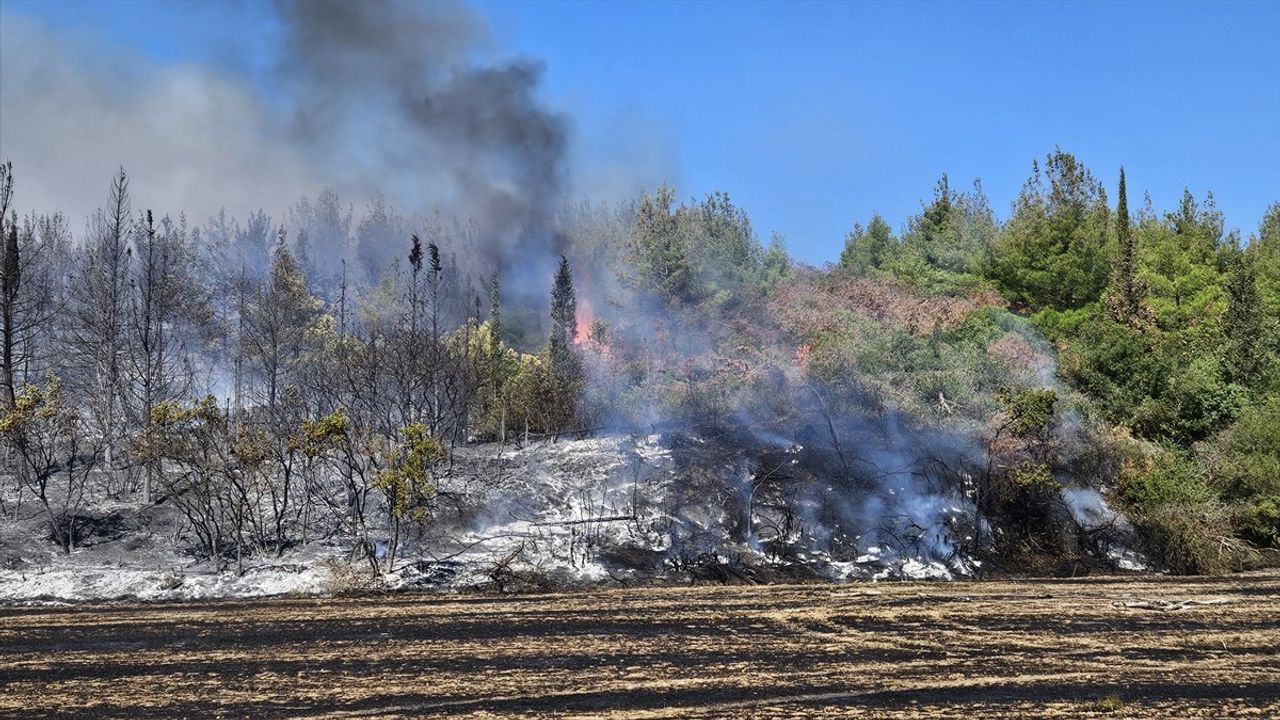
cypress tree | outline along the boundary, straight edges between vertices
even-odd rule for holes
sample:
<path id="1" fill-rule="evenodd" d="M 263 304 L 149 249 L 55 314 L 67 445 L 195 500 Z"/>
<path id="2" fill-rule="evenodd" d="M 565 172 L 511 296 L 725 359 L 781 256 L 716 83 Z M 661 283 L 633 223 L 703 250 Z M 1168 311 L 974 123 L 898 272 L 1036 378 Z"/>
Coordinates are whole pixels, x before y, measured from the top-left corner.
<path id="1" fill-rule="evenodd" d="M 562 256 L 555 277 L 551 295 L 551 314 L 552 326 L 550 338 L 550 347 L 552 364 L 559 369 L 566 369 L 570 365 L 571 355 L 570 347 L 577 337 L 576 314 L 576 298 L 571 270 L 566 257 Z"/>
<path id="2" fill-rule="evenodd" d="M 582 371 L 579 357 L 572 346 L 577 336 L 577 306 L 572 274 L 567 258 L 562 256 L 555 277 L 551 294 L 551 314 L 552 326 L 549 345 L 550 367 L 556 395 L 554 425 L 562 429 L 570 426 L 577 414 L 577 397 Z"/>
<path id="3" fill-rule="evenodd" d="M 1142 288 L 1136 276 L 1136 239 L 1131 226 L 1127 205 L 1127 194 L 1125 172 L 1121 167 L 1118 186 L 1118 202 L 1116 212 L 1116 229 L 1119 252 L 1116 269 L 1108 299 L 1108 305 L 1112 315 L 1117 321 L 1131 325 L 1137 323 L 1142 315 Z"/>

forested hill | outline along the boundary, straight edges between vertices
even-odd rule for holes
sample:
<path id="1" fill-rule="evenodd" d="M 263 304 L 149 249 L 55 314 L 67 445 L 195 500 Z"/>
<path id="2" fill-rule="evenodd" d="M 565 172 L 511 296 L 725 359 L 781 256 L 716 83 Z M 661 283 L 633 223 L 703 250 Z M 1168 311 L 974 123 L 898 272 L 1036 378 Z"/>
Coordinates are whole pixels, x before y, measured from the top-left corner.
<path id="1" fill-rule="evenodd" d="M 1054 572 L 1063 557 L 1104 563 L 1096 520 L 1122 508 L 1152 566 L 1187 572 L 1228 571 L 1264 561 L 1280 546 L 1280 204 L 1273 204 L 1249 238 L 1228 234 L 1211 195 L 1159 210 L 1147 199 L 1131 211 L 1123 170 L 1105 184 L 1071 154 L 1057 150 L 1038 163 L 1004 220 L 976 184 L 960 191 L 943 176 L 919 213 L 896 226 L 878 215 L 852 226 L 836 264 L 817 269 L 792 262 L 780 237 L 762 244 L 746 212 L 721 193 L 680 203 L 667 186 L 621 205 L 575 204 L 500 244 L 464 216 L 403 214 L 379 199 L 358 214 L 331 192 L 298 203 L 284 218 L 218 216 L 202 224 L 131 195 L 124 170 L 111 181 L 106 206 L 77 233 L 79 219 L 23 212 L 20 167 L 0 174 L 4 247 L 0 272 L 0 424 L 5 462 L 1 514 L 64 553 L 97 541 L 120 507 L 173 514 L 173 542 L 197 561 L 223 569 L 337 538 L 358 562 L 382 573 L 427 546 L 432 529 L 474 527 L 499 509 L 480 509 L 454 481 L 455 455 L 482 442 L 523 448 L 564 435 L 658 435 L 676 454 L 668 493 L 680 507 L 701 506 L 695 533 L 686 510 L 655 502 L 665 539 L 647 545 L 680 570 L 698 558 L 854 558 L 897 541 L 896 552 L 972 573 L 986 560 L 1027 571 Z"/>

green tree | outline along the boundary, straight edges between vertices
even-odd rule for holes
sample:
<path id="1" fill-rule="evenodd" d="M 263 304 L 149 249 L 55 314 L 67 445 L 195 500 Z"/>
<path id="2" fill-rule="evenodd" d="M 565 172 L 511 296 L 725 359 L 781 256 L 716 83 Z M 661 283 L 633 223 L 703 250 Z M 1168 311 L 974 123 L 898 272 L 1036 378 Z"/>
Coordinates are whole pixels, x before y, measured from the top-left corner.
<path id="1" fill-rule="evenodd" d="M 551 293 L 551 316 L 552 326 L 548 351 L 550 372 L 555 382 L 556 405 L 563 409 L 561 426 L 569 424 L 576 415 L 577 396 L 581 381 L 582 369 L 581 360 L 573 346 L 578 337 L 577 320 L 577 304 L 572 274 L 567 258 L 562 255 Z"/>
<path id="2" fill-rule="evenodd" d="M 1258 289 L 1262 297 L 1262 309 L 1270 319 L 1280 322 L 1280 202 L 1272 202 L 1258 227 L 1258 233 L 1249 239 L 1248 254 L 1253 256 L 1254 264 L 1258 270 Z"/>
<path id="3" fill-rule="evenodd" d="M 1148 289 L 1148 300 L 1158 326 L 1165 330 L 1182 334 L 1184 342 L 1193 343 L 1206 352 L 1216 340 L 1216 324 L 1226 305 L 1221 213 L 1217 211 L 1210 194 L 1202 208 L 1188 190 L 1184 192 L 1179 209 L 1159 220 L 1144 213 L 1140 221 L 1140 279 Z"/>
<path id="4" fill-rule="evenodd" d="M 859 224 L 855 224 L 854 228 L 846 237 L 845 245 L 839 260 L 840 267 L 861 274 L 865 274 L 882 267 L 890 255 L 899 244 L 889 225 L 879 214 L 874 214 L 866 229 Z"/>
<path id="5" fill-rule="evenodd" d="M 1261 300 L 1253 257 L 1236 250 L 1227 284 L 1228 300 L 1222 326 L 1226 341 L 1224 352 L 1224 368 L 1228 380 L 1251 389 L 1258 389 L 1265 369 L 1265 341 Z"/>
<path id="6" fill-rule="evenodd" d="M 1139 323 L 1143 316 L 1143 288 L 1137 277 L 1137 251 L 1136 238 L 1130 223 L 1130 218 L 1127 205 L 1127 192 L 1124 168 L 1121 166 L 1118 187 L 1118 197 L 1115 222 L 1118 250 L 1116 267 L 1111 282 L 1107 299 L 1108 310 L 1117 321 L 1127 324 Z"/>
<path id="7" fill-rule="evenodd" d="M 1214 483 L 1226 499 L 1239 502 L 1243 505 L 1240 520 L 1244 536 L 1257 543 L 1280 548 L 1280 396 L 1274 395 L 1242 412 L 1236 424 L 1219 436 L 1214 447 L 1215 464 Z"/>
<path id="8" fill-rule="evenodd" d="M 571 268 L 566 257 L 561 256 L 551 292 L 551 316 L 552 326 L 550 341 L 553 361 L 561 360 L 577 337 L 577 305 Z"/>
<path id="9" fill-rule="evenodd" d="M 1108 237 L 1109 212 L 1105 191 L 1089 170 L 1072 155 L 1059 149 L 1047 156 L 1042 174 L 1038 164 L 1033 164 L 1033 175 L 1024 187 L 1015 205 L 1014 212 L 998 240 L 993 264 L 989 271 L 997 285 L 1014 304 L 1035 311 L 1050 307 L 1061 309 L 1079 308 L 1098 300 L 1108 281 L 1111 255 Z"/>
<path id="10" fill-rule="evenodd" d="M 276 410 L 285 386 L 297 381 L 297 375 L 307 349 L 308 333 L 320 319 L 322 302 L 311 294 L 304 273 L 287 247 L 285 231 L 281 228 L 269 276 L 266 282 L 247 307 L 247 317 L 243 324 L 242 347 L 261 384 L 262 401 L 269 412 Z"/>
<path id="11" fill-rule="evenodd" d="M 674 190 L 663 184 L 652 194 L 645 193 L 637 209 L 634 225 L 627 241 L 630 264 L 634 269 L 632 283 L 654 291 L 666 300 L 677 302 L 695 299 L 701 294 L 688 242 L 680 233 L 676 216 L 673 212 Z"/>

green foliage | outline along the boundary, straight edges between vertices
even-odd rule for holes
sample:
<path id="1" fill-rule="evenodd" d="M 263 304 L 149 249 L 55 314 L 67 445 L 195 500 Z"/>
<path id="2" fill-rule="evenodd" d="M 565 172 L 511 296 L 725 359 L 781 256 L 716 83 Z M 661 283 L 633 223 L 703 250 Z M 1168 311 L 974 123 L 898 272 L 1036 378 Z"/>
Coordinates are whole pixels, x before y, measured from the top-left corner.
<path id="1" fill-rule="evenodd" d="M 344 411 L 340 408 L 331 413 L 313 420 L 304 420 L 300 433 L 290 439 L 290 447 L 301 451 L 309 457 L 316 457 L 349 438 L 350 423 Z"/>
<path id="2" fill-rule="evenodd" d="M 1106 296 L 1105 304 L 1112 318 L 1121 323 L 1129 325 L 1141 324 L 1146 321 L 1148 312 L 1145 306 L 1146 287 L 1138 277 L 1138 261 L 1137 240 L 1131 226 L 1128 209 L 1125 173 L 1121 167 L 1118 185 L 1118 198 L 1115 219 L 1117 250 L 1116 264 Z"/>
<path id="3" fill-rule="evenodd" d="M 1256 497 L 1242 507 L 1237 523 L 1239 534 L 1244 538 L 1260 546 L 1280 548 L 1280 495 L 1266 495 Z"/>
<path id="4" fill-rule="evenodd" d="M 1263 402 L 1250 407 L 1243 412 L 1235 425 L 1223 433 L 1216 442 L 1216 449 L 1221 461 L 1216 473 L 1216 481 L 1227 498 L 1236 499 L 1259 495 L 1280 495 L 1280 396 L 1273 395 Z"/>
<path id="5" fill-rule="evenodd" d="M 1092 310 L 1071 311 L 1075 316 L 1066 321 L 1067 314 L 1044 311 L 1045 319 L 1053 321 L 1040 326 L 1053 328 L 1045 332 L 1064 344 L 1060 357 L 1060 372 L 1094 399 L 1107 419 L 1120 424 L 1132 424 L 1134 410 L 1148 399 L 1161 393 L 1170 370 L 1162 355 L 1156 352 L 1158 338 Z"/>
<path id="6" fill-rule="evenodd" d="M 1132 505 L 1145 511 L 1172 505 L 1176 506 L 1204 504 L 1214 499 L 1215 495 L 1195 466 L 1188 460 L 1174 453 L 1162 453 L 1149 469 L 1127 472 L 1121 478 L 1120 492 L 1123 498 Z"/>
<path id="7" fill-rule="evenodd" d="M 1160 563 L 1176 572 L 1194 574 L 1206 574 L 1222 572 L 1230 568 L 1235 555 L 1222 541 L 1232 533 L 1229 511 L 1217 499 L 1198 468 L 1189 460 L 1174 453 L 1163 453 L 1150 468 L 1129 471 L 1122 476 L 1120 489 L 1122 497 L 1129 506 L 1131 516 L 1144 532 L 1151 555 Z"/>
<path id="8" fill-rule="evenodd" d="M 1052 307 L 1047 307 L 1039 311 L 1032 316 L 1032 320 L 1045 338 L 1053 342 L 1061 342 L 1085 332 L 1088 327 L 1099 320 L 1099 307 L 1095 304 L 1089 304 L 1079 308 L 1060 309 Z"/>
<path id="9" fill-rule="evenodd" d="M 1139 221 L 1139 277 L 1148 293 L 1147 301 L 1160 328 L 1190 337 L 1212 331 L 1226 304 L 1222 247 L 1222 216 L 1216 209 L 1210 196 L 1202 208 L 1187 191 L 1177 212 L 1167 214 L 1162 221 L 1145 214 Z"/>
<path id="10" fill-rule="evenodd" d="M 867 274 L 882 267 L 899 244 L 889 225 L 880 215 L 875 214 L 865 230 L 860 224 L 855 224 L 854 228 L 846 237 L 844 248 L 839 259 L 840 267 L 859 274 Z"/>
<path id="11" fill-rule="evenodd" d="M 980 184 L 975 182 L 973 192 L 955 193 L 950 188 L 948 178 L 944 175 L 935 188 L 935 196 L 919 215 L 909 218 L 905 234 L 901 240 L 893 236 L 887 223 L 877 214 L 865 231 L 859 226 L 847 237 L 840 267 L 859 274 L 886 274 L 930 294 L 959 295 L 982 287 L 985 283 L 982 276 L 991 259 L 992 244 L 997 230 L 995 219 Z"/>
<path id="12" fill-rule="evenodd" d="M 485 424 L 489 434 L 495 437 L 499 436 L 504 417 L 507 435 L 518 436 L 526 430 L 539 434 L 564 430 L 573 423 L 577 403 L 576 388 L 570 388 L 559 382 L 547 357 L 513 353 L 509 358 L 511 373 L 502 385 L 501 397 Z"/>
<path id="13" fill-rule="evenodd" d="M 1280 201 L 1269 206 L 1260 225 L 1258 233 L 1252 237 L 1248 245 L 1247 252 L 1253 259 L 1258 272 L 1258 283 L 1265 316 L 1280 323 Z"/>
<path id="14" fill-rule="evenodd" d="M 1224 542 L 1230 538 L 1233 530 L 1228 510 L 1214 500 L 1200 503 L 1166 504 L 1133 513 L 1137 526 L 1144 531 L 1149 555 L 1163 566 L 1181 574 L 1219 574 L 1233 569 L 1238 561 L 1238 554 L 1235 548 Z"/>
<path id="15" fill-rule="evenodd" d="M 1223 329 L 1226 341 L 1224 352 L 1225 375 L 1230 381 L 1249 389 L 1260 389 L 1262 380 L 1267 370 L 1268 360 L 1265 353 L 1266 341 L 1261 299 L 1254 260 L 1251 256 L 1237 251 L 1233 255 L 1227 287 L 1228 303 L 1223 319 Z"/>
<path id="16" fill-rule="evenodd" d="M 5 408 L 4 414 L 0 416 L 0 435 L 14 441 L 20 441 L 24 433 L 28 432 L 32 426 L 40 422 L 54 420 L 61 412 L 61 380 L 50 372 L 43 385 L 28 384 L 18 394 L 13 407 Z"/>
<path id="17" fill-rule="evenodd" d="M 567 259 L 562 256 L 560 265 L 554 280 L 551 295 L 551 314 L 552 328 L 548 350 L 549 367 L 555 384 L 554 396 L 564 409 L 552 416 L 563 418 L 557 430 L 564 429 L 573 422 L 578 404 L 577 399 L 583 381 L 582 358 L 574 343 L 578 339 L 577 316 L 577 303 L 571 271 Z"/>
<path id="18" fill-rule="evenodd" d="M 1258 545 L 1280 547 L 1280 396 L 1272 395 L 1262 402 L 1246 409 L 1235 424 L 1217 438 L 1210 453 L 1215 466 L 1212 473 L 1213 483 L 1223 498 L 1240 506 L 1239 528 L 1242 536 Z"/>
<path id="19" fill-rule="evenodd" d="M 1247 392 L 1240 386 L 1224 382 L 1219 361 L 1210 355 L 1183 359 L 1181 363 L 1169 363 L 1163 386 L 1156 395 L 1143 398 L 1132 411 L 1131 424 L 1140 435 L 1170 442 L 1183 447 L 1190 447 L 1193 443 L 1205 439 L 1231 422 L 1247 402 Z"/>
<path id="20" fill-rule="evenodd" d="M 552 285 L 550 310 L 552 327 L 549 342 L 549 355 L 553 370 L 563 383 L 570 384 L 577 382 L 580 371 L 580 364 L 573 344 L 578 339 L 577 316 L 577 303 L 572 274 L 567 258 L 562 256 Z"/>
<path id="21" fill-rule="evenodd" d="M 1060 486 L 1054 478 L 1051 470 L 1047 465 L 1036 463 L 1025 463 L 1012 470 L 1010 478 L 1014 486 L 1026 492 L 1039 495 L 1049 494 L 1057 491 Z"/>
<path id="22" fill-rule="evenodd" d="M 634 225 L 628 241 L 628 258 L 635 274 L 632 280 L 636 285 L 655 291 L 662 297 L 674 300 L 693 300 L 701 294 L 687 239 L 680 232 L 678 219 L 673 212 L 674 192 L 669 186 L 661 185 L 653 195 L 646 193 L 637 209 Z"/>
<path id="23" fill-rule="evenodd" d="M 432 479 L 434 466 L 447 457 L 444 449 L 436 438 L 432 437 L 425 425 L 416 422 L 403 428 L 398 439 L 384 444 L 382 452 L 386 466 L 376 475 L 374 484 L 388 494 L 391 513 L 395 518 L 421 520 L 427 511 L 426 500 L 434 490 Z"/>
<path id="24" fill-rule="evenodd" d="M 726 309 L 751 299 L 770 288 L 789 272 L 790 264 L 779 238 L 775 236 L 768 251 L 760 243 L 745 211 L 735 206 L 726 193 L 712 193 L 701 201 L 675 206 L 674 191 L 664 184 L 652 195 L 646 194 L 637 207 L 633 225 L 627 238 L 624 256 L 629 269 L 623 273 L 632 285 L 656 294 L 670 305 L 711 305 L 713 309 Z"/>
<path id="25" fill-rule="evenodd" d="M 1007 417 L 1005 426 L 1014 437 L 1029 438 L 1044 433 L 1053 421 L 1058 398 L 1057 392 L 1051 389 L 1003 388 L 996 395 Z"/>
<path id="26" fill-rule="evenodd" d="M 998 238 L 990 275 L 1005 296 L 1016 305 L 1035 311 L 1048 307 L 1063 309 L 1080 308 L 1099 299 L 1109 277 L 1112 249 L 1109 240 L 1109 213 L 1105 191 L 1088 169 L 1072 155 L 1059 149 L 1047 156 L 1043 175 L 1038 166 L 1033 166 L 1033 175 L 1021 192 L 1012 216 Z"/>
<path id="27" fill-rule="evenodd" d="M 995 219 L 980 183 L 975 181 L 972 192 L 955 193 L 950 189 L 948 177 L 944 174 L 935 187 L 934 198 L 924 209 L 922 213 L 910 219 L 903 243 L 906 249 L 922 258 L 926 265 L 942 275 L 965 276 L 978 276 L 989 260 L 990 247 L 996 233 Z"/>

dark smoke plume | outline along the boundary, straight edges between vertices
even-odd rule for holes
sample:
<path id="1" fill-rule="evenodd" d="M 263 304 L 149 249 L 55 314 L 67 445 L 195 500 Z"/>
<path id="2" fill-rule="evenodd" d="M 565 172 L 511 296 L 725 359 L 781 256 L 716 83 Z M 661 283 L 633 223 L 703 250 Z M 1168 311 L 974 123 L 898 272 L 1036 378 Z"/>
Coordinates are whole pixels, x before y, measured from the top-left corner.
<path id="1" fill-rule="evenodd" d="M 536 96 L 543 66 L 523 60 L 487 65 L 473 61 L 483 39 L 483 26 L 471 12 L 458 5 L 377 0 L 365 2 L 280 2 L 277 7 L 286 29 L 285 54 L 278 70 L 284 87 L 292 94 L 292 132 L 321 156 L 333 174 L 355 171 L 364 187 L 380 187 L 402 206 L 418 208 L 441 202 L 453 213 L 478 224 L 477 242 L 483 255 L 509 266 L 517 242 L 523 257 L 556 254 L 550 218 L 561 197 L 568 140 L 568 119 L 545 108 Z"/>

